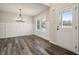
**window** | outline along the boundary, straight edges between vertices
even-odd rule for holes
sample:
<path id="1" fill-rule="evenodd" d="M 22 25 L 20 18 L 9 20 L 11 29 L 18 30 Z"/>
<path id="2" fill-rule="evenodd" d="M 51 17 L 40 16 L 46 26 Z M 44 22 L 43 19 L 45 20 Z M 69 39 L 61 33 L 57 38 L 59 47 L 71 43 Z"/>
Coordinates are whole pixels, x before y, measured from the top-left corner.
<path id="1" fill-rule="evenodd" d="M 63 12 L 61 18 L 62 16 L 61 20 L 62 18 L 62 27 L 65 28 L 71 28 L 72 26 L 72 22 L 73 12 L 71 11 L 65 11 L 67 12 Z"/>
<path id="2" fill-rule="evenodd" d="M 45 16 L 37 20 L 37 30 L 41 31 L 45 31 L 46 29 L 46 17 Z"/>
<path id="3" fill-rule="evenodd" d="M 40 30 L 40 20 L 37 20 L 37 30 Z"/>
<path id="4" fill-rule="evenodd" d="M 41 20 L 41 30 L 44 31 L 46 30 L 46 17 L 43 17 Z"/>

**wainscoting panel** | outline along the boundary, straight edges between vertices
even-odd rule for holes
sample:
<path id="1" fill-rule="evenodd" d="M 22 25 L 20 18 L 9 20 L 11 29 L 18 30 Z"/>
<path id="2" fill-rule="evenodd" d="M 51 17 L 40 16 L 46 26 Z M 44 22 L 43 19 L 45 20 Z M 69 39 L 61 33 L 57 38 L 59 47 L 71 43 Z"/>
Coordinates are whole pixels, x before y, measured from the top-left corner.
<path id="1" fill-rule="evenodd" d="M 32 24 L 19 23 L 15 24 L 18 26 L 16 27 L 17 33 L 16 34 L 20 36 L 28 35 L 32 34 L 33 29 L 32 28 Z"/>
<path id="2" fill-rule="evenodd" d="M 28 35 L 32 34 L 32 24 L 22 23 L 0 23 L 0 38 L 15 37 L 18 36 Z"/>
<path id="3" fill-rule="evenodd" d="M 12 23 L 6 23 L 6 37 L 12 37 L 17 36 L 16 32 L 17 34 L 16 28 L 17 28 L 16 24 Z"/>
<path id="4" fill-rule="evenodd" d="M 4 38 L 6 36 L 5 31 L 5 24 L 4 23 L 0 23 L 0 38 Z"/>

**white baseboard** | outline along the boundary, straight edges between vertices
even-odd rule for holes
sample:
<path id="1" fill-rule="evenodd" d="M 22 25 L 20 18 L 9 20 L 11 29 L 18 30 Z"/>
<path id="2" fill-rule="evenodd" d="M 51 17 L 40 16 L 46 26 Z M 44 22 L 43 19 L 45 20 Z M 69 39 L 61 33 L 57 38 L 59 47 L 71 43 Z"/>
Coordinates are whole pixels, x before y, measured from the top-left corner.
<path id="1" fill-rule="evenodd" d="M 52 44 L 59 45 L 57 43 L 50 41 L 48 42 L 52 43 L 54 43 Z"/>

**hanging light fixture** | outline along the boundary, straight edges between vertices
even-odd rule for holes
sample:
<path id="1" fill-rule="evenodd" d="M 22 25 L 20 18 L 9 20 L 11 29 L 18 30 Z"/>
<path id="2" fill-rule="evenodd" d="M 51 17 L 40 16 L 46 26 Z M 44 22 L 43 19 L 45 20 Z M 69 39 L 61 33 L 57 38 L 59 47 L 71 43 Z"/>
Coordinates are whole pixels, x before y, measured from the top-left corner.
<path id="1" fill-rule="evenodd" d="M 24 22 L 21 12 L 22 9 L 19 9 L 19 14 L 17 18 L 16 17 L 16 22 Z"/>

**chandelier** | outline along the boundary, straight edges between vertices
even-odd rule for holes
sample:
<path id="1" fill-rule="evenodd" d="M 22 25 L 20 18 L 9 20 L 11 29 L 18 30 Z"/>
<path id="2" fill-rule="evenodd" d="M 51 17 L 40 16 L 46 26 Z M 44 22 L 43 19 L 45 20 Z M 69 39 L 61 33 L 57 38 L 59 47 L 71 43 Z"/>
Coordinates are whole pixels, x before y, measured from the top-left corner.
<path id="1" fill-rule="evenodd" d="M 19 9 L 19 14 L 17 18 L 16 17 L 16 22 L 24 22 L 21 12 L 22 9 Z"/>

